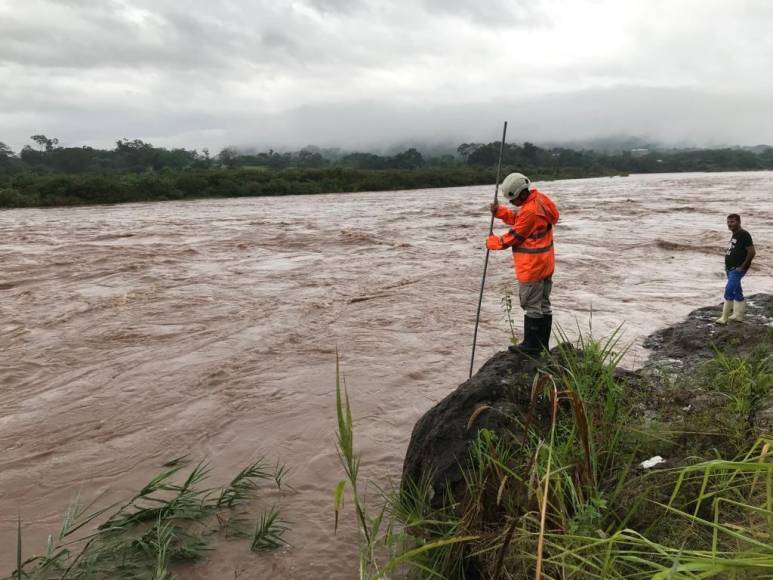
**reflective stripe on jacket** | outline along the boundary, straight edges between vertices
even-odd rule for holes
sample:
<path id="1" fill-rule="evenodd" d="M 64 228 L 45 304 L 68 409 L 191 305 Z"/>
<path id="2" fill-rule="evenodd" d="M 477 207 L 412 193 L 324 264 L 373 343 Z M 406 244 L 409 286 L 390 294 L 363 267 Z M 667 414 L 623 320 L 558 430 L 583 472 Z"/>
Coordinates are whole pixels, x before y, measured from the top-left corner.
<path id="1" fill-rule="evenodd" d="M 559 213 L 554 203 L 549 197 L 533 188 L 528 198 L 517 212 L 500 205 L 495 216 L 513 227 L 501 237 L 503 247 L 511 247 L 513 252 L 515 273 L 519 283 L 535 282 L 552 276 L 555 268 L 555 257 L 553 243 L 553 227 L 558 221 Z"/>

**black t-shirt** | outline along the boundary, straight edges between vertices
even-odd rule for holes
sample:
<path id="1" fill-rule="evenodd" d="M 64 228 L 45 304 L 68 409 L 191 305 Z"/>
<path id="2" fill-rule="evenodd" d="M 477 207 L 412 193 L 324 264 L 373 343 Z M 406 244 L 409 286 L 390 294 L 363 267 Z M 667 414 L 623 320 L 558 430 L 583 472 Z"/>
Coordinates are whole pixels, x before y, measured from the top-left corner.
<path id="1" fill-rule="evenodd" d="M 746 230 L 740 229 L 731 237 L 725 256 L 725 266 L 727 270 L 740 266 L 745 261 L 748 247 L 753 245 L 752 237 Z"/>

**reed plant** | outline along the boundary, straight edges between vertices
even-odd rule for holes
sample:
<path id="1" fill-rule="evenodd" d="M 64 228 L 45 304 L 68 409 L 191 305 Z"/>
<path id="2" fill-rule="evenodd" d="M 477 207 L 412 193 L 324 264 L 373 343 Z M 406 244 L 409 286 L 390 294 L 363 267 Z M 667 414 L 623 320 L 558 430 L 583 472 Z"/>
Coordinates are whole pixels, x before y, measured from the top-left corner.
<path id="1" fill-rule="evenodd" d="M 61 528 L 57 534 L 49 536 L 45 552 L 22 560 L 21 521 L 17 541 L 17 568 L 10 577 L 16 579 L 142 579 L 165 580 L 173 578 L 172 567 L 177 563 L 202 559 L 212 550 L 211 538 L 222 531 L 227 538 L 240 537 L 251 539 L 251 550 L 275 549 L 285 543 L 282 537 L 287 528 L 273 507 L 258 518 L 257 526 L 250 532 L 244 523 L 250 507 L 263 483 L 279 488 L 288 468 L 278 464 L 272 469 L 263 458 L 253 462 L 243 469 L 223 488 L 205 487 L 205 482 L 210 474 L 210 466 L 204 462 L 198 463 L 181 479 L 185 458 L 178 458 L 168 463 L 166 468 L 126 502 L 97 510 L 77 499 L 66 511 Z"/>

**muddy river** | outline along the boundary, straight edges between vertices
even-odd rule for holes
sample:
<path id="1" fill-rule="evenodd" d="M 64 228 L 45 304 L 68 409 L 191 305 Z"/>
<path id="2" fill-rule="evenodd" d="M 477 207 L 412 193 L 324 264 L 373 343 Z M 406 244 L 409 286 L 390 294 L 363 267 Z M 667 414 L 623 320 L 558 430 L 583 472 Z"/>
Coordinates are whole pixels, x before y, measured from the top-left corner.
<path id="1" fill-rule="evenodd" d="M 46 534 L 57 530 L 68 503 L 78 494 L 102 506 L 128 496 L 158 472 L 165 461 L 183 455 L 209 459 L 213 467 L 212 484 L 221 484 L 258 455 L 288 464 L 293 490 L 274 499 L 290 526 L 289 547 L 271 555 L 252 555 L 244 542 L 222 543 L 206 561 L 184 572 L 189 578 L 353 578 L 356 574 L 356 549 L 351 525 L 333 536 L 332 491 L 342 475 L 335 449 L 335 352 L 339 350 L 355 416 L 357 446 L 363 458 L 363 476 L 383 486 L 398 478 L 411 429 L 419 416 L 467 377 L 492 186 L 462 188 L 201 201 L 0 212 L 0 577 L 14 569 L 16 517 L 22 516 L 26 555 L 44 550 Z M 744 282 L 746 294 L 773 289 L 773 172 L 655 175 L 538 183 L 555 200 L 562 214 L 555 233 L 557 261 L 553 295 L 555 320 L 574 336 L 578 327 L 604 337 L 622 322 L 629 366 L 647 358 L 640 342 L 651 331 L 685 316 L 691 309 L 722 301 L 726 214 L 737 211 L 754 238 L 759 255 Z M 508 334 L 499 299 L 514 282 L 509 251 L 491 254 L 475 367 L 507 344 Z M 343 517 L 354 522 L 350 504 Z"/>

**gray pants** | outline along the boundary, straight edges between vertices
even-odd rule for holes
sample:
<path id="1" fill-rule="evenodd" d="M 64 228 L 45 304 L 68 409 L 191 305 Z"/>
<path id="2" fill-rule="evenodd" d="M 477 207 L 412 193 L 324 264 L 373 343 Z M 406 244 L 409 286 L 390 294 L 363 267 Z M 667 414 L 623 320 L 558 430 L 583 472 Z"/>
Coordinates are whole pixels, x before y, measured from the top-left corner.
<path id="1" fill-rule="evenodd" d="M 547 315 L 552 315 L 551 303 L 549 298 L 552 288 L 552 277 L 547 278 L 536 282 L 519 285 L 519 294 L 520 306 L 524 310 L 527 317 L 534 318 L 541 318 Z"/>

